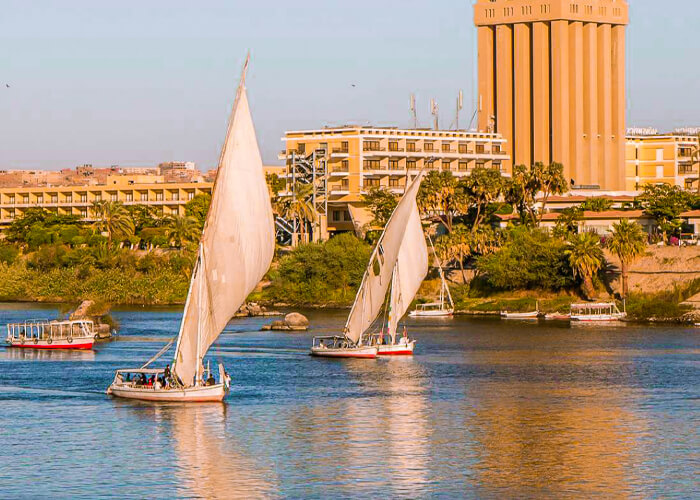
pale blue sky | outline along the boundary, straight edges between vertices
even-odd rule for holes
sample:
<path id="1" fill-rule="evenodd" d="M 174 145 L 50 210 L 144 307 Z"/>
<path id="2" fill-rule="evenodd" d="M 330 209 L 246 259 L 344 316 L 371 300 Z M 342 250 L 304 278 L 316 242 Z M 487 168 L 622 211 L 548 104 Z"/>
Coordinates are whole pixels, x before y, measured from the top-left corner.
<path id="1" fill-rule="evenodd" d="M 194 160 L 203 169 L 215 166 L 242 61 L 248 48 L 253 56 L 248 85 L 253 113 L 265 161 L 275 163 L 284 130 L 350 123 L 409 126 L 408 100 L 411 92 L 417 93 L 420 124 L 429 125 L 428 103 L 431 96 L 439 101 L 442 126 L 450 126 L 454 119 L 454 102 L 459 89 L 465 90 L 465 106 L 460 125 L 468 124 L 472 111 L 474 77 L 474 33 L 471 0 L 354 0 L 238 1 L 122 0 L 115 2 L 88 0 L 0 0 L 0 168 L 62 168 L 84 163 L 99 165 L 147 165 L 170 160 Z M 649 125 L 665 130 L 678 126 L 700 125 L 700 38 L 698 34 L 700 3 L 696 0 L 631 0 L 632 22 L 628 32 L 628 124 Z"/>

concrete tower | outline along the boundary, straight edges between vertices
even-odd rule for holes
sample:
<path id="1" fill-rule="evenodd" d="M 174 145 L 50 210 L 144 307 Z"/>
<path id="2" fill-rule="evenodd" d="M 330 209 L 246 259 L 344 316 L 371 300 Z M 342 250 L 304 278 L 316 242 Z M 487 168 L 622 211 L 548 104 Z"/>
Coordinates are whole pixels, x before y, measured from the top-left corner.
<path id="1" fill-rule="evenodd" d="M 564 165 L 566 176 L 580 185 L 596 185 L 609 190 L 625 189 L 625 31 L 629 16 L 627 0 L 476 0 L 474 18 L 478 30 L 479 128 L 485 131 L 491 129 L 503 135 L 514 164 L 557 161 Z"/>

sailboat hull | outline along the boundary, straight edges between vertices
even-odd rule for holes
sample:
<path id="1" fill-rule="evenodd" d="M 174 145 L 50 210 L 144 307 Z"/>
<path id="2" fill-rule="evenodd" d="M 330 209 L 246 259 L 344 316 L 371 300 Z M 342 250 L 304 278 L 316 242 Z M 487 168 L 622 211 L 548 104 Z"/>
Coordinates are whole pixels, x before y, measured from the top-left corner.
<path id="1" fill-rule="evenodd" d="M 377 354 L 381 356 L 394 355 L 392 356 L 401 355 L 412 355 L 415 347 L 416 341 L 412 340 L 406 343 L 392 344 L 383 344 L 377 346 Z"/>
<path id="2" fill-rule="evenodd" d="M 377 347 L 338 348 L 331 348 L 314 346 L 311 349 L 310 355 L 318 357 L 337 358 L 373 359 L 377 357 Z"/>
<path id="3" fill-rule="evenodd" d="M 203 402 L 218 402 L 222 401 L 228 391 L 223 383 L 209 386 L 203 386 L 180 389 L 157 389 L 145 387 L 141 388 L 124 385 L 120 385 L 112 384 L 107 390 L 107 394 L 120 398 L 148 401 L 163 402 L 186 402 L 190 403 Z"/>
<path id="4" fill-rule="evenodd" d="M 414 318 L 431 317 L 429 318 L 440 317 L 453 317 L 453 310 L 414 310 L 409 313 L 409 316 Z"/>

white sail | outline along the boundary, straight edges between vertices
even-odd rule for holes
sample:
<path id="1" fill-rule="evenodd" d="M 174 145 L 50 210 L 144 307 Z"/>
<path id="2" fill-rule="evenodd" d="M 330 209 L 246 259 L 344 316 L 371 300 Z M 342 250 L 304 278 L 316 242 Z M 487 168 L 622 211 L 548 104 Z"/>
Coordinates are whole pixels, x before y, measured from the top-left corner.
<path id="1" fill-rule="evenodd" d="M 394 272 L 389 303 L 388 320 L 388 334 L 394 343 L 397 332 L 398 323 L 407 311 L 428 271 L 428 252 L 417 205 L 414 201 L 413 206 L 400 248 Z"/>
<path id="2" fill-rule="evenodd" d="M 392 276 L 404 234 L 413 209 L 416 203 L 416 197 L 423 175 L 422 170 L 408 188 L 392 214 L 371 256 L 370 261 L 346 324 L 344 333 L 353 343 L 361 343 L 361 336 L 376 318 L 380 311 L 392 280 Z"/>
<path id="3" fill-rule="evenodd" d="M 254 127 L 251 116 L 245 86 L 245 68 L 230 117 L 226 136 L 221 155 L 210 207 L 201 241 L 198 260 L 194 270 L 185 308 L 173 364 L 173 371 L 185 386 L 193 385 L 195 376 L 201 376 L 202 360 L 208 349 L 269 268 L 274 253 L 275 237 L 272 210 Z"/>

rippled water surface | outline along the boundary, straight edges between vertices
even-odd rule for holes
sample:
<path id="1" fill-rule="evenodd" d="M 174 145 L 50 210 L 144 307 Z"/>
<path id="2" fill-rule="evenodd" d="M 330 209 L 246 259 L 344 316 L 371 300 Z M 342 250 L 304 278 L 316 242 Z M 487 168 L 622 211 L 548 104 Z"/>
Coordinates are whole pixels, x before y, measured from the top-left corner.
<path id="1" fill-rule="evenodd" d="M 140 366 L 178 330 L 179 309 L 116 311 L 122 328 L 120 340 L 99 344 L 93 352 L 37 352 L 0 348 L 0 497 L 228 498 L 281 497 L 546 497 L 692 497 L 700 492 L 700 329 L 655 327 L 571 327 L 567 325 L 467 319 L 408 321 L 409 331 L 420 340 L 414 358 L 343 361 L 311 359 L 307 354 L 312 334 L 338 332 L 347 312 L 309 313 L 314 332 L 289 334 L 258 332 L 265 319 L 233 320 L 210 354 L 225 363 L 234 380 L 225 404 L 157 405 L 112 399 L 104 394 L 116 368 Z M 20 319 L 54 317 L 58 311 L 45 307 L 0 304 L 0 325 Z"/>

